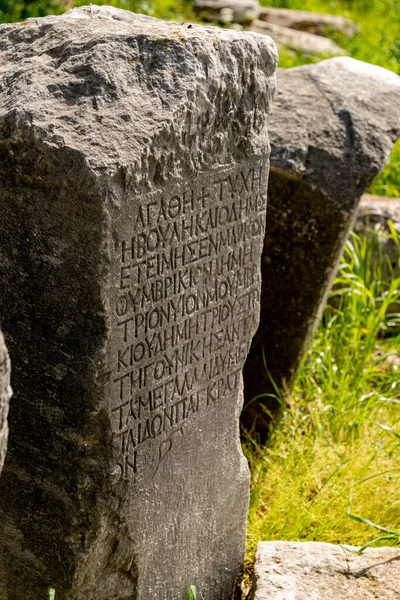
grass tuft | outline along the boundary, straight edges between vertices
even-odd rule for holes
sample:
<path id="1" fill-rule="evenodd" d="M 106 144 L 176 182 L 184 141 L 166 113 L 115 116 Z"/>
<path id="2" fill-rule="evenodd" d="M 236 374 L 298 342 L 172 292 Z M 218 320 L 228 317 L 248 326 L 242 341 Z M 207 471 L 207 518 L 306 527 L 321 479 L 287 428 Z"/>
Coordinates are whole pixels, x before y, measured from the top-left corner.
<path id="1" fill-rule="evenodd" d="M 388 161 L 383 172 L 377 176 L 372 185 L 370 191 L 373 194 L 392 197 L 400 197 L 400 138 L 394 146 Z"/>
<path id="2" fill-rule="evenodd" d="M 356 554 L 361 554 L 369 547 L 377 543 L 385 541 L 386 543 L 391 542 L 395 545 L 400 544 L 400 534 L 390 530 L 386 528 L 373 523 L 367 519 L 351 514 L 351 508 L 349 504 L 348 513 L 349 518 L 359 523 L 361 523 L 373 528 L 385 534 L 369 541 L 359 548 Z"/>
<path id="3" fill-rule="evenodd" d="M 290 540 L 319 541 L 362 546 L 371 543 L 371 530 L 359 524 L 383 523 L 386 534 L 380 543 L 399 543 L 400 510 L 400 354 L 399 315 L 388 312 L 400 299 L 400 277 L 393 277 L 388 281 L 382 277 L 384 267 L 376 236 L 361 238 L 354 234 L 347 244 L 332 294 L 331 304 L 326 307 L 323 320 L 310 350 L 304 360 L 293 390 L 285 399 L 287 406 L 280 421 L 273 429 L 268 444 L 264 447 L 248 446 L 245 450 L 251 465 L 252 476 L 247 548 L 247 569 L 251 570 L 256 545 L 259 540 Z M 350 496 L 355 514 L 363 516 L 356 517 L 348 510 Z M 392 229 L 391 237 L 398 243 L 397 233 Z"/>

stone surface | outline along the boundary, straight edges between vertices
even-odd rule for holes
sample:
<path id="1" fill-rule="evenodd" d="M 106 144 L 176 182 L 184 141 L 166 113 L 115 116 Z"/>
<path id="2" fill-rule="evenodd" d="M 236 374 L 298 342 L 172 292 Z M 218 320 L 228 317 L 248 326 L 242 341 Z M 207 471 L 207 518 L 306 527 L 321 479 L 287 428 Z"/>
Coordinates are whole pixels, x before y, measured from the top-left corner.
<path id="1" fill-rule="evenodd" d="M 360 555 L 355 554 L 356 547 L 316 542 L 277 542 L 260 542 L 257 548 L 255 568 L 255 587 L 254 600 L 394 600 L 400 597 L 400 581 L 399 577 L 400 553 L 399 548 L 368 548 Z"/>
<path id="2" fill-rule="evenodd" d="M 239 413 L 243 401 L 241 370 L 259 319 L 260 259 L 264 235 L 269 145 L 265 119 L 274 89 L 276 53 L 272 40 L 262 36 L 188 24 L 168 23 L 118 10 L 94 5 L 64 14 L 0 27 L 0 315 L 13 360 L 15 402 L 11 405 L 8 457 L 0 481 L 0 599 L 48 600 L 48 585 L 56 590 L 56 600 L 186 600 L 190 584 L 208 600 L 227 600 L 242 567 L 249 485 L 248 468 L 239 444 Z"/>
<path id="3" fill-rule="evenodd" d="M 250 30 L 270 36 L 274 40 L 278 47 L 283 47 L 303 53 L 304 55 L 331 56 L 338 56 L 346 54 L 345 50 L 341 48 L 331 40 L 312 33 L 305 32 L 257 19 L 250 24 Z"/>
<path id="4" fill-rule="evenodd" d="M 315 13 L 313 12 L 271 7 L 261 7 L 258 19 L 263 21 L 284 27 L 308 32 L 317 35 L 324 36 L 327 31 L 337 31 L 343 34 L 347 37 L 353 36 L 358 30 L 357 26 L 350 20 L 344 17 L 334 15 Z"/>
<path id="5" fill-rule="evenodd" d="M 348 58 L 336 58 L 312 65 L 278 72 L 276 93 L 269 125 L 271 145 L 271 169 L 270 173 L 267 228 L 262 263 L 262 305 L 261 322 L 245 367 L 245 394 L 247 406 L 242 415 L 242 425 L 249 430 L 257 430 L 264 438 L 270 418 L 262 408 L 275 412 L 280 405 L 268 396 L 251 403 L 252 398 L 261 393 L 275 393 L 263 365 L 262 348 L 272 378 L 283 391 L 291 385 L 302 357 L 319 320 L 349 230 L 354 219 L 359 198 L 384 165 L 394 141 L 400 134 L 399 106 L 400 100 L 400 77 L 389 71 Z"/>
<path id="6" fill-rule="evenodd" d="M 7 419 L 9 407 L 9 402 L 11 397 L 10 374 L 10 361 L 2 332 L 0 330 L 0 475 L 1 473 L 7 448 L 8 428 L 8 424 Z"/>
<path id="7" fill-rule="evenodd" d="M 208 21 L 213 21 L 223 23 L 231 23 L 248 24 L 257 18 L 260 11 L 260 7 L 257 0 L 195 0 L 193 7 L 196 14 L 201 18 Z"/>

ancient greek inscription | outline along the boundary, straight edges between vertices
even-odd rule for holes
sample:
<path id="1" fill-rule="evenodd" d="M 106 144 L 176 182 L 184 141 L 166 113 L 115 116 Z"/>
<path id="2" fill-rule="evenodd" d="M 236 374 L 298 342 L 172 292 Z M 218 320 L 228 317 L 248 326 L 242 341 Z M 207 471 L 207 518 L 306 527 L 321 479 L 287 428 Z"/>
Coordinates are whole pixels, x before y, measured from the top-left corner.
<path id="1" fill-rule="evenodd" d="M 100 370 L 99 375 L 110 388 L 110 404 L 116 462 L 115 471 L 117 479 L 134 479 L 142 469 L 155 475 L 178 440 L 200 421 L 205 413 L 232 399 L 240 386 L 241 371 L 258 321 L 260 276 L 259 257 L 264 234 L 266 199 L 267 171 L 264 162 L 255 160 L 251 164 L 201 176 L 191 185 L 172 185 L 135 203 L 121 230 L 125 233 L 115 242 L 114 271 L 114 296 L 112 300 L 112 355 L 107 367 Z"/>

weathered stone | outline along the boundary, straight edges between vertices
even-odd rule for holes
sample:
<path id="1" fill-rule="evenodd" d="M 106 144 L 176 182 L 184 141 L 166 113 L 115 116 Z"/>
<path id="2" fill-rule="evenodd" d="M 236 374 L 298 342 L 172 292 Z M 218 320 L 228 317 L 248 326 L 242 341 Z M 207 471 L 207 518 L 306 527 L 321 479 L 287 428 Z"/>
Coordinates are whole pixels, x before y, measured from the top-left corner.
<path id="1" fill-rule="evenodd" d="M 107 7 L 90 6 L 56 16 L 0 27 L 0 317 L 15 360 L 13 366 L 15 399 L 10 412 L 9 457 L 0 480 L 1 533 L 0 598 L 10 600 L 48 600 L 48 585 L 56 589 L 56 600 L 186 600 L 190 584 L 208 600 L 227 600 L 242 565 L 248 497 L 248 467 L 240 449 L 238 420 L 242 401 L 242 366 L 258 322 L 260 281 L 259 266 L 264 234 L 269 145 L 265 120 L 274 87 L 276 52 L 272 41 L 262 36 L 194 25 L 169 23 Z"/>
<path id="2" fill-rule="evenodd" d="M 318 56 L 338 56 L 346 54 L 346 51 L 340 47 L 330 39 L 315 34 L 297 30 L 256 19 L 251 23 L 249 30 L 270 36 L 279 47 L 283 47 L 300 52 L 307 56 L 317 55 Z"/>
<path id="3" fill-rule="evenodd" d="M 262 21 L 289 28 L 304 31 L 321 36 L 325 36 L 327 31 L 338 31 L 347 37 L 351 37 L 359 30 L 354 22 L 344 17 L 333 15 L 316 13 L 307 11 L 270 7 L 261 7 L 259 16 L 258 18 Z"/>
<path id="4" fill-rule="evenodd" d="M 1 330 L 0 333 L 0 475 L 1 473 L 7 448 L 8 428 L 8 424 L 7 419 L 9 406 L 9 402 L 11 397 L 10 376 L 10 361 Z"/>
<path id="5" fill-rule="evenodd" d="M 193 7 L 194 11 L 201 18 L 207 21 L 211 21 L 223 23 L 231 23 L 248 24 L 256 19 L 260 11 L 260 7 L 257 0 L 195 0 Z"/>
<path id="6" fill-rule="evenodd" d="M 255 568 L 255 585 L 254 600 L 394 600 L 400 597 L 400 580 L 398 576 L 400 560 L 400 550 L 396 548 L 368 548 L 360 555 L 354 554 L 359 548 L 318 542 L 260 542 L 257 548 Z"/>
<path id="7" fill-rule="evenodd" d="M 400 101 L 400 77 L 384 69 L 348 58 L 336 58 L 300 68 L 278 71 L 277 88 L 269 125 L 271 145 L 271 169 L 269 183 L 268 217 L 262 264 L 262 305 L 260 325 L 244 370 L 246 408 L 241 416 L 245 429 L 256 431 L 265 436 L 270 418 L 262 408 L 274 412 L 279 410 L 279 403 L 266 396 L 251 403 L 256 394 L 276 392 L 263 366 L 262 349 L 272 378 L 283 392 L 292 383 L 301 359 L 319 320 L 349 230 L 354 219 L 359 198 L 382 168 L 400 131 L 398 108 Z"/>

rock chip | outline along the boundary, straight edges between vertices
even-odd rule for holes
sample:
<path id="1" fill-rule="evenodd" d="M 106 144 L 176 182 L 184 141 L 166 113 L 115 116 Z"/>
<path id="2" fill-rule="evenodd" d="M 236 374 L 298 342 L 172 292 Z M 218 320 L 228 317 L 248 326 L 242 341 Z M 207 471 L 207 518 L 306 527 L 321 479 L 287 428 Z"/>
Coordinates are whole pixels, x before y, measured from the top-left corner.
<path id="1" fill-rule="evenodd" d="M 394 600 L 400 597 L 400 580 L 398 576 L 400 560 L 400 550 L 396 548 L 368 548 L 360 555 L 355 554 L 358 548 L 351 546 L 344 546 L 318 542 L 289 542 L 278 541 L 258 543 L 255 566 L 255 581 L 254 600 L 390 600 Z"/>
<path id="2" fill-rule="evenodd" d="M 0 27 L 0 318 L 13 357 L 15 402 L 11 406 L 8 457 L 0 481 L 0 598 L 10 600 L 43 600 L 54 587 L 57 600 L 186 600 L 190 584 L 208 600 L 228 599 L 243 562 L 249 483 L 248 467 L 239 444 L 239 415 L 243 400 L 242 367 L 259 320 L 260 260 L 264 235 L 269 146 L 266 119 L 275 84 L 276 51 L 272 41 L 263 36 L 189 24 L 168 23 L 108 7 L 91 5 L 67 13 Z"/>
<path id="3" fill-rule="evenodd" d="M 262 6 L 260 10 L 259 20 L 284 27 L 303 31 L 321 36 L 325 36 L 328 31 L 336 31 L 341 33 L 347 37 L 351 37 L 359 30 L 354 22 L 344 17 L 333 15 L 316 13 L 307 11 Z"/>
<path id="4" fill-rule="evenodd" d="M 9 402 L 12 394 L 10 384 L 10 361 L 2 332 L 0 330 L 0 475 L 3 465 L 7 448 L 8 428 L 8 424 L 7 419 L 9 407 Z"/>
<path id="5" fill-rule="evenodd" d="M 286 27 L 262 20 L 256 19 L 251 23 L 250 30 L 270 36 L 279 47 L 283 47 L 300 52 L 307 56 L 317 55 L 318 56 L 338 56 L 346 54 L 346 51 L 340 47 L 330 39 L 315 34 Z"/>
<path id="6" fill-rule="evenodd" d="M 385 164 L 393 144 L 400 134 L 400 77 L 384 69 L 345 57 L 327 60 L 314 65 L 278 71 L 276 93 L 269 125 L 271 145 L 271 166 L 268 190 L 268 217 L 262 264 L 262 308 L 260 325 L 244 370 L 246 407 L 242 415 L 242 426 L 265 437 L 270 418 L 279 408 L 279 403 L 266 396 L 250 402 L 258 394 L 276 392 L 264 367 L 263 350 L 270 375 L 283 393 L 292 383 L 302 357 L 316 328 L 351 226 L 354 220 L 359 199 Z"/>

